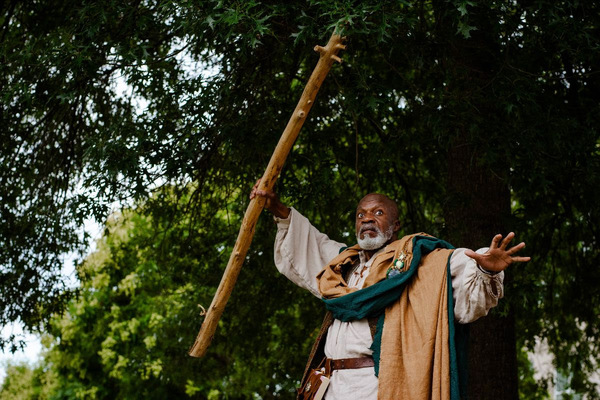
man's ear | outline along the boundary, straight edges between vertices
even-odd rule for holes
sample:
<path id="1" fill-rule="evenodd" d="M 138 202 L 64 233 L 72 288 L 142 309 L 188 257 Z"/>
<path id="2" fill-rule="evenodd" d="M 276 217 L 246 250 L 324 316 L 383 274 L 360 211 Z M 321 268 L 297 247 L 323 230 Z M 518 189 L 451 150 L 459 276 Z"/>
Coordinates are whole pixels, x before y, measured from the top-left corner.
<path id="1" fill-rule="evenodd" d="M 401 224 L 399 220 L 397 218 L 394 222 L 394 233 L 398 233 L 401 228 Z"/>

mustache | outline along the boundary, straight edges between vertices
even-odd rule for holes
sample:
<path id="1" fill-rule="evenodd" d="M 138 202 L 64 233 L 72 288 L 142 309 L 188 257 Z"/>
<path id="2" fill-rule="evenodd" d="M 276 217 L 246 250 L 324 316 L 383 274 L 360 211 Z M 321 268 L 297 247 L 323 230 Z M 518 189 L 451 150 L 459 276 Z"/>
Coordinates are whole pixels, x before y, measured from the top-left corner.
<path id="1" fill-rule="evenodd" d="M 361 234 L 366 230 L 372 230 L 378 233 L 378 234 L 381 233 L 381 232 L 377 226 L 373 223 L 366 223 L 360 227 L 359 234 Z"/>

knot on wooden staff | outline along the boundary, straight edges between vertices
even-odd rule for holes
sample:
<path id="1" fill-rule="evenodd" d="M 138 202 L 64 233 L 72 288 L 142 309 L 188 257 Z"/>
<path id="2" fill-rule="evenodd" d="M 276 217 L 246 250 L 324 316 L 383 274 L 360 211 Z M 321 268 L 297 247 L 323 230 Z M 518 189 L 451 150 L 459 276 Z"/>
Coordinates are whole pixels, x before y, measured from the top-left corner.
<path id="1" fill-rule="evenodd" d="M 207 314 L 206 309 L 200 304 L 198 304 L 198 307 L 201 309 L 200 316 L 203 317 Z"/>
<path id="2" fill-rule="evenodd" d="M 331 41 L 325 46 L 316 45 L 314 48 L 314 51 L 319 53 L 323 57 L 329 56 L 330 59 L 338 63 L 342 63 L 342 59 L 335 54 L 339 51 L 347 49 L 345 45 L 339 42 L 335 43 Z M 347 37 L 339 37 L 338 35 L 337 40 L 341 41 L 345 41 Z"/>

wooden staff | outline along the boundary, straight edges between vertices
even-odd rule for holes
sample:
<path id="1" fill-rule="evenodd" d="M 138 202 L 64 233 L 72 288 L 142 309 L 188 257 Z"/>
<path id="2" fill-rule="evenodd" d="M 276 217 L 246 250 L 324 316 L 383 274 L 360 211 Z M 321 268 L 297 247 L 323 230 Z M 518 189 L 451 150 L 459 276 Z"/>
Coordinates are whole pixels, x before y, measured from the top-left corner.
<path id="1" fill-rule="evenodd" d="M 319 60 L 283 133 L 276 147 L 259 185 L 258 190 L 271 191 L 280 173 L 286 159 L 313 104 L 317 94 L 334 61 L 342 63 L 336 53 L 346 48 L 341 42 L 345 39 L 334 33 L 325 47 L 317 45 L 314 50 L 320 54 Z M 194 357 L 202 357 L 205 353 L 212 340 L 220 318 L 233 289 L 254 234 L 256 224 L 265 202 L 265 198 L 258 196 L 251 200 L 247 209 L 233 250 L 221 281 L 206 315 L 195 342 L 189 351 L 190 355 Z"/>

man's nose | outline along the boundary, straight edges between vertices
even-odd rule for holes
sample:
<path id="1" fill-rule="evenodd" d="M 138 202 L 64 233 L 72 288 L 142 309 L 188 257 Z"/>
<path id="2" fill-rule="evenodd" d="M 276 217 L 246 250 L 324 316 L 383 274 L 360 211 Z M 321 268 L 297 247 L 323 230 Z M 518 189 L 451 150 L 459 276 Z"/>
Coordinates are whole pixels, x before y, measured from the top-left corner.
<path id="1" fill-rule="evenodd" d="M 375 222 L 375 220 L 372 214 L 366 214 L 362 220 L 362 221 L 363 224 L 367 223 L 371 223 Z"/>

